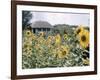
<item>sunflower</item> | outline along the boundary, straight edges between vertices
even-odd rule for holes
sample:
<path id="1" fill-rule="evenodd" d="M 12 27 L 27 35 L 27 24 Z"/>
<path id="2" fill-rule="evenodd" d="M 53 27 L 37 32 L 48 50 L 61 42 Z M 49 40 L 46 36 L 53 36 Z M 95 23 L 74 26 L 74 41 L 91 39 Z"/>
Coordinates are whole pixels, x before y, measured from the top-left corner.
<path id="1" fill-rule="evenodd" d="M 39 32 L 39 36 L 43 37 L 44 35 L 45 37 L 45 32 Z"/>
<path id="2" fill-rule="evenodd" d="M 26 49 L 30 52 L 32 52 L 32 48 L 30 47 L 29 47 Z"/>
<path id="3" fill-rule="evenodd" d="M 48 36 L 47 39 L 47 41 L 51 41 L 52 40 L 52 36 Z"/>
<path id="4" fill-rule="evenodd" d="M 26 36 L 29 37 L 33 34 L 32 33 L 30 30 L 26 30 L 25 33 Z"/>
<path id="5" fill-rule="evenodd" d="M 52 36 L 48 36 L 47 39 L 52 39 Z"/>
<path id="6" fill-rule="evenodd" d="M 69 54 L 68 55 L 69 51 L 69 50 L 67 46 L 61 46 L 61 47 L 58 51 L 58 58 L 65 58 L 66 57 L 67 58 Z"/>
<path id="7" fill-rule="evenodd" d="M 52 40 L 55 41 L 55 37 L 53 36 L 52 35 Z"/>
<path id="8" fill-rule="evenodd" d="M 84 48 L 88 47 L 89 43 L 89 31 L 88 30 L 84 30 L 84 31 L 80 33 L 79 37 L 79 41 L 82 48 Z"/>
<path id="9" fill-rule="evenodd" d="M 54 36 L 48 36 L 46 40 L 46 44 L 48 45 L 49 44 L 54 43 L 55 39 Z"/>
<path id="10" fill-rule="evenodd" d="M 28 48 L 23 49 L 23 54 L 27 56 L 31 56 L 32 52 L 32 48 L 30 47 L 26 47 Z"/>
<path id="11" fill-rule="evenodd" d="M 29 46 L 32 46 L 32 41 L 30 40 L 26 41 L 22 44 Z"/>
<path id="12" fill-rule="evenodd" d="M 69 35 L 65 34 L 63 36 L 64 40 L 67 40 L 68 36 Z"/>
<path id="13" fill-rule="evenodd" d="M 37 39 L 38 43 L 42 44 L 45 43 L 46 39 L 45 41 L 44 37 L 40 37 Z"/>
<path id="14" fill-rule="evenodd" d="M 89 65 L 89 58 L 83 59 L 82 57 L 83 64 L 85 65 Z"/>
<path id="15" fill-rule="evenodd" d="M 56 44 L 60 44 L 61 42 L 61 38 L 60 34 L 57 34 L 55 37 L 56 41 L 55 39 L 56 43 Z"/>
<path id="16" fill-rule="evenodd" d="M 81 25 L 77 27 L 75 31 L 75 35 L 76 34 L 78 35 L 84 31 L 84 29 L 82 25 Z"/>

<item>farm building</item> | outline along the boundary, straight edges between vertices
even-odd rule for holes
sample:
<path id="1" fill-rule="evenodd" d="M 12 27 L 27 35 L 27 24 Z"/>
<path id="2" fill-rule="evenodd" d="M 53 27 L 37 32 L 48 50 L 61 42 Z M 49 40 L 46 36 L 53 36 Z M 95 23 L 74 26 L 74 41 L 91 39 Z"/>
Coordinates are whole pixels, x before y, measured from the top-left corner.
<path id="1" fill-rule="evenodd" d="M 37 33 L 43 31 L 43 32 L 47 32 L 53 29 L 53 27 L 49 22 L 45 21 L 36 21 L 31 24 L 32 30 L 32 32 Z"/>

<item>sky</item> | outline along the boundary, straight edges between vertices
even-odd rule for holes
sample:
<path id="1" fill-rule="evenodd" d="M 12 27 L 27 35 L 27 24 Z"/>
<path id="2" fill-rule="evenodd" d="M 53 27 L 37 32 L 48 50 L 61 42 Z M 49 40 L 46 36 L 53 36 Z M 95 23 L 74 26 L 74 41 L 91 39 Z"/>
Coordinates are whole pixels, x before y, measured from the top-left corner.
<path id="1" fill-rule="evenodd" d="M 32 13 L 32 17 L 31 22 L 38 21 L 46 21 L 50 23 L 52 25 L 59 24 L 63 24 L 76 25 L 80 25 L 89 26 L 89 18 L 90 18 L 89 14 L 77 13 L 64 13 L 50 12 L 30 12 Z"/>

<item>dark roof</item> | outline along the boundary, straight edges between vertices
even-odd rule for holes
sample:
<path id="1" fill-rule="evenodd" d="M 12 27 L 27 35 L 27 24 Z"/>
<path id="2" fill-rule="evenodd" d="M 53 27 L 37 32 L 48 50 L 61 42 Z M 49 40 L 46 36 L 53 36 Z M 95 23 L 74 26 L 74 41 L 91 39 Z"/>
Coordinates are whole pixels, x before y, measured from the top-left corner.
<path id="1" fill-rule="evenodd" d="M 31 26 L 33 28 L 53 28 L 53 27 L 49 22 L 45 21 L 36 21 L 32 23 Z"/>

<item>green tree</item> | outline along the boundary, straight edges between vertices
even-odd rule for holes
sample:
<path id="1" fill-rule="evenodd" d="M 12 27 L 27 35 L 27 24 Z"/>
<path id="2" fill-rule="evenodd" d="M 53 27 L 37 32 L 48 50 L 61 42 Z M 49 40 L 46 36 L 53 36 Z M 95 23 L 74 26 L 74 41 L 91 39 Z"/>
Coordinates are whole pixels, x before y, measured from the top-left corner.
<path id="1" fill-rule="evenodd" d="M 22 27 L 23 31 L 28 25 L 29 27 L 31 23 L 30 22 L 31 18 L 32 20 L 32 15 L 30 11 L 22 11 Z"/>

